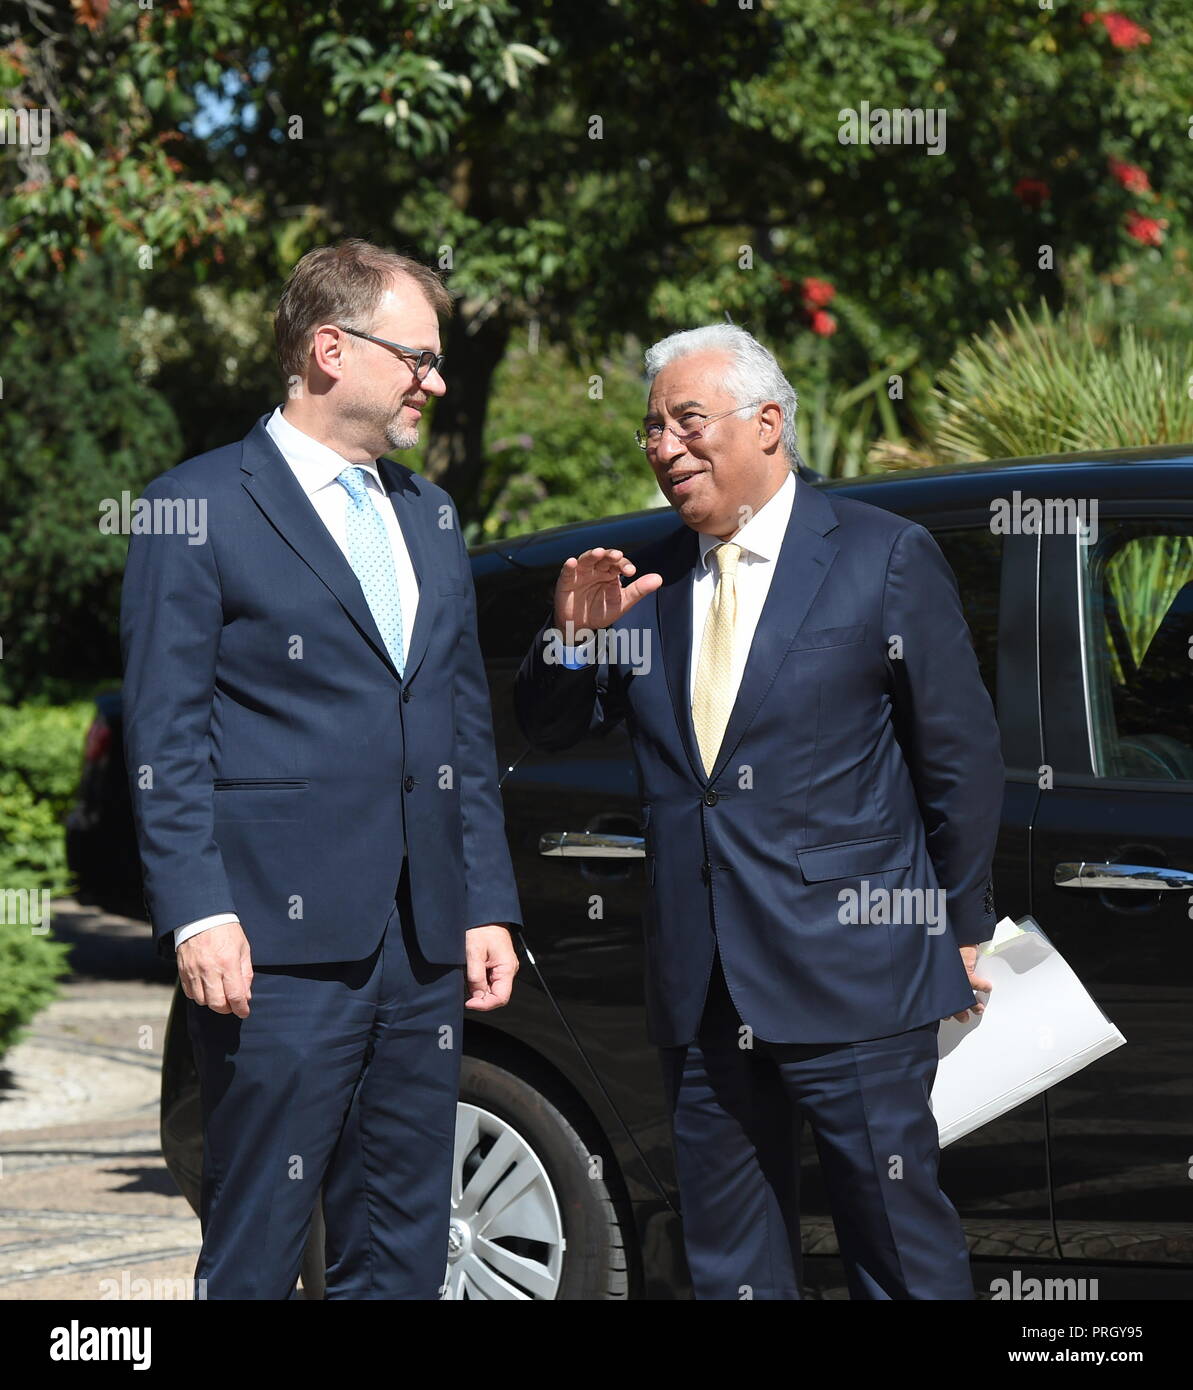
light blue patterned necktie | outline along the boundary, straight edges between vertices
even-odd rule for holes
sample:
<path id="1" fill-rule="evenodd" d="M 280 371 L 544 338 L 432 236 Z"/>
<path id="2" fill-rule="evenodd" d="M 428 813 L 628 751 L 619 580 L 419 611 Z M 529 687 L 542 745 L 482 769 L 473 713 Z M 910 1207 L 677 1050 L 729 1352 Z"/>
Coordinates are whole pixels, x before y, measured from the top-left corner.
<path id="1" fill-rule="evenodd" d="M 350 496 L 347 511 L 347 537 L 350 562 L 361 584 L 366 600 L 387 648 L 400 675 L 405 671 L 405 640 L 402 610 L 392 548 L 388 531 L 368 492 L 363 469 L 360 465 L 349 465 L 336 478 Z"/>

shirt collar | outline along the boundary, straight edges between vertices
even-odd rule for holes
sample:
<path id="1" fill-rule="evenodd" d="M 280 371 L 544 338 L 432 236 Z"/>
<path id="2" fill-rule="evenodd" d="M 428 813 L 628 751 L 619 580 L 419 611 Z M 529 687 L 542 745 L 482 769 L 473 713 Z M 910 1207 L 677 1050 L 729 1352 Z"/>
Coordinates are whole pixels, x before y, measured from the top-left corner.
<path id="1" fill-rule="evenodd" d="M 328 447 L 300 430 L 284 417 L 281 407 L 277 407 L 266 423 L 266 428 L 305 492 L 309 495 L 333 483 L 349 462 Z M 371 480 L 384 492 L 376 461 L 368 461 L 357 465 L 364 470 L 367 486 Z"/>
<path id="2" fill-rule="evenodd" d="M 795 474 L 792 469 L 774 494 L 730 540 L 753 558 L 771 562 L 778 556 L 790 517 L 795 493 Z M 711 551 L 721 543 L 719 536 L 699 533 L 699 559 L 705 571 L 709 568 Z"/>

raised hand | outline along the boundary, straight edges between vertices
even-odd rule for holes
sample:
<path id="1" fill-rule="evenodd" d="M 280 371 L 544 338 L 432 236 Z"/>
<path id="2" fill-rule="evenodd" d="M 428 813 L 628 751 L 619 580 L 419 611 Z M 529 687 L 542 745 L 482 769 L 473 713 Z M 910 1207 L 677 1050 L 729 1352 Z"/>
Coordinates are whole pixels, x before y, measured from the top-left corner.
<path id="1" fill-rule="evenodd" d="M 565 561 L 555 588 L 555 623 L 560 630 L 573 632 L 577 642 L 587 630 L 597 630 L 612 625 L 641 599 L 663 585 L 662 575 L 649 572 L 623 588 L 620 582 L 622 575 L 628 578 L 636 574 L 636 568 L 620 550 L 597 547 Z"/>

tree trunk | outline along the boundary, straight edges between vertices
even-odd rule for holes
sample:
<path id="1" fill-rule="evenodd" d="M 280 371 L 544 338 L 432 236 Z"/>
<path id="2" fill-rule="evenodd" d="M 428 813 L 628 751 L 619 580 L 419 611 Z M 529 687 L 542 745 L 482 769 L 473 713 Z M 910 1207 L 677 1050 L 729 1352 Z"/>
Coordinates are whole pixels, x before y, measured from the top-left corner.
<path id="1" fill-rule="evenodd" d="M 436 403 L 425 455 L 425 475 L 450 492 L 465 525 L 484 519 L 481 487 L 485 466 L 483 436 L 493 376 L 504 356 L 510 336 L 510 323 L 499 312 L 482 319 L 483 306 L 474 301 L 464 301 L 457 306 L 457 315 L 452 319 L 445 348 L 448 393 Z"/>

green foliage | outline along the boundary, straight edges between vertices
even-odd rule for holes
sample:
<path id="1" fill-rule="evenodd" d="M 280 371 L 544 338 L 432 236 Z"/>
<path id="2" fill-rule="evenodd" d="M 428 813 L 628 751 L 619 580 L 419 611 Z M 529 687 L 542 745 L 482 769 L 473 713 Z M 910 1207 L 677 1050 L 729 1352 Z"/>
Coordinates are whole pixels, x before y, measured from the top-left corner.
<path id="1" fill-rule="evenodd" d="M 24 1026 L 60 993 L 56 981 L 69 970 L 66 961 L 68 946 L 52 940 L 48 935 L 33 935 L 29 925 L 0 922 L 0 1058 L 23 1036 Z"/>
<path id="2" fill-rule="evenodd" d="M 1133 254 L 1111 270 L 1100 275 L 1092 274 L 1088 250 L 1077 253 L 1072 259 L 1064 274 L 1066 307 L 1088 323 L 1098 339 L 1112 338 L 1121 323 L 1132 323 L 1145 338 L 1177 341 L 1193 339 L 1193 229 L 1181 229 L 1161 248 Z"/>
<path id="3" fill-rule="evenodd" d="M 0 536 L 0 634 L 4 642 L 0 673 L 0 696 L 14 700 L 42 690 L 55 678 L 86 682 L 109 678 L 120 673 L 117 633 L 119 582 L 127 550 L 127 537 L 100 533 L 101 504 L 105 498 L 136 497 L 149 479 L 178 461 L 180 444 L 176 423 L 162 396 L 139 379 L 135 353 L 127 343 L 121 316 L 136 288 L 111 276 L 109 267 L 93 263 L 18 300 L 0 351 L 4 398 L 0 418 Z"/>
<path id="4" fill-rule="evenodd" d="M 1193 403 L 1188 388 L 1193 376 L 1193 342 L 1150 341 L 1129 322 L 1107 337 L 1072 310 L 1055 317 L 1045 304 L 1035 318 L 1021 309 L 959 349 L 938 378 L 925 440 L 916 462 L 944 463 L 1193 441 Z M 875 461 L 903 461 L 881 447 L 875 451 Z"/>
<path id="5" fill-rule="evenodd" d="M 62 707 L 34 705 L 0 708 L 0 888 L 49 888 L 56 896 L 70 890 L 65 854 L 63 819 L 77 792 L 84 735 L 95 711 L 91 702 L 81 701 Z"/>
<path id="6" fill-rule="evenodd" d="M 494 490 L 484 505 L 485 524 L 469 541 L 503 537 L 591 517 L 639 509 L 663 501 L 646 458 L 632 439 L 646 405 L 640 355 L 602 361 L 593 373 L 580 371 L 556 345 L 531 352 L 522 346 L 508 351 L 496 381 L 489 419 L 487 484 Z"/>
<path id="7" fill-rule="evenodd" d="M 1193 41 L 1186 0 L 1126 1 L 1151 41 L 1126 48 L 1081 5 L 1013 5 L 997 0 L 759 0 L 753 5 L 654 0 L 578 5 L 559 0 L 380 0 L 367 7 L 267 0 L 179 0 L 146 8 L 80 3 L 10 8 L 0 20 L 0 105 L 51 110 L 54 136 L 46 152 L 7 151 L 0 167 L 0 237 L 11 273 L 0 294 L 10 331 L 0 352 L 7 390 L 0 425 L 0 557 L 7 579 L 0 631 L 17 662 L 0 666 L 0 691 L 21 696 L 51 678 L 114 676 L 115 584 L 125 547 L 90 527 L 98 499 L 141 484 L 182 457 L 239 436 L 278 396 L 266 318 L 284 274 L 307 248 L 352 234 L 398 246 L 446 270 L 458 309 L 446 337 L 451 389 L 432 414 L 424 467 L 456 496 L 471 535 L 496 535 L 650 498 L 649 480 L 622 444 L 641 412 L 630 365 L 623 399 L 614 364 L 667 331 L 732 316 L 773 347 L 801 394 L 800 438 L 807 458 L 827 473 L 856 473 L 879 434 L 889 457 L 913 457 L 932 410 L 925 384 L 964 339 L 1020 304 L 1079 302 L 1093 319 L 1117 311 L 1187 337 L 1193 308 L 1187 253 L 1193 170 L 1188 154 L 1187 74 Z M 841 112 L 863 106 L 944 112 L 944 148 L 841 143 Z M 802 287 L 809 276 L 831 283 L 833 324 L 815 329 Z M 532 326 L 558 379 L 535 378 L 518 356 Z M 77 261 L 101 266 L 93 297 L 74 287 Z M 882 385 L 914 358 L 902 399 Z M 605 400 L 588 402 L 583 383 L 605 375 Z M 1106 384 L 1100 411 L 1127 426 Z M 1034 437 L 1023 420 L 1006 440 Z"/>
<path id="8" fill-rule="evenodd" d="M 1156 534 L 1136 537 L 1109 559 L 1106 568 L 1106 584 L 1114 599 L 1134 664 L 1138 667 L 1178 593 L 1193 577 L 1193 536 Z M 1111 634 L 1106 632 L 1107 653 L 1115 679 L 1122 683 L 1125 677 Z"/>
<path id="9" fill-rule="evenodd" d="M 1018 303 L 1061 302 L 1062 276 L 1042 261 L 1042 246 L 1099 274 L 1152 254 L 1124 233 L 1127 213 L 1147 213 L 1180 235 L 1193 194 L 1185 93 L 1192 37 L 1185 0 L 1153 0 L 1141 14 L 1150 42 L 1124 48 L 1080 6 L 1009 5 L 997 0 L 761 0 L 753 6 L 657 0 L 581 6 L 542 0 L 461 0 L 447 8 L 417 0 L 385 0 L 366 8 L 256 0 L 189 1 L 147 9 L 82 5 L 0 25 L 0 99 L 60 111 L 62 133 L 43 158 L 15 161 L 0 176 L 0 202 L 20 277 L 105 251 L 131 270 L 151 248 L 154 272 L 176 266 L 225 290 L 275 288 L 296 255 L 345 232 L 396 243 L 448 269 L 461 305 L 449 347 L 459 364 L 473 334 L 518 343 L 528 322 L 593 365 L 637 339 L 733 314 L 795 364 L 800 391 L 850 392 L 910 349 L 930 371 L 966 336 Z M 452 383 L 470 399 L 468 428 L 449 409 L 435 412 L 429 472 L 459 492 L 467 513 L 481 496 L 497 500 L 480 448 L 493 363 L 485 356 Z M 944 149 L 841 143 L 841 111 L 871 106 L 942 111 L 948 120 Z M 239 402 L 194 389 L 207 363 L 201 352 L 168 383 L 189 446 L 220 422 L 239 425 L 262 410 L 260 371 L 246 373 Z M 838 332 L 814 341 L 797 287 L 810 274 L 836 285 Z M 852 414 L 831 467 L 856 467 L 858 433 L 879 429 L 878 397 Z M 158 309 L 172 296 L 197 330 L 203 322 L 168 274 L 145 275 Z M 1129 190 L 1111 172 L 1111 159 L 1139 164 L 1148 181 Z M 895 407 L 904 430 L 914 423 L 908 404 Z"/>
<path id="10" fill-rule="evenodd" d="M 888 440 L 898 437 L 899 427 L 892 399 L 892 381 L 913 365 L 917 354 L 912 352 L 894 360 L 886 367 L 875 372 L 858 386 L 831 391 L 827 384 L 819 384 L 812 393 L 811 407 L 806 392 L 803 403 L 805 419 L 800 432 L 810 441 L 803 451 L 804 461 L 822 474 L 851 477 L 866 471 L 868 454 L 875 430 L 875 420 L 879 421 Z"/>

